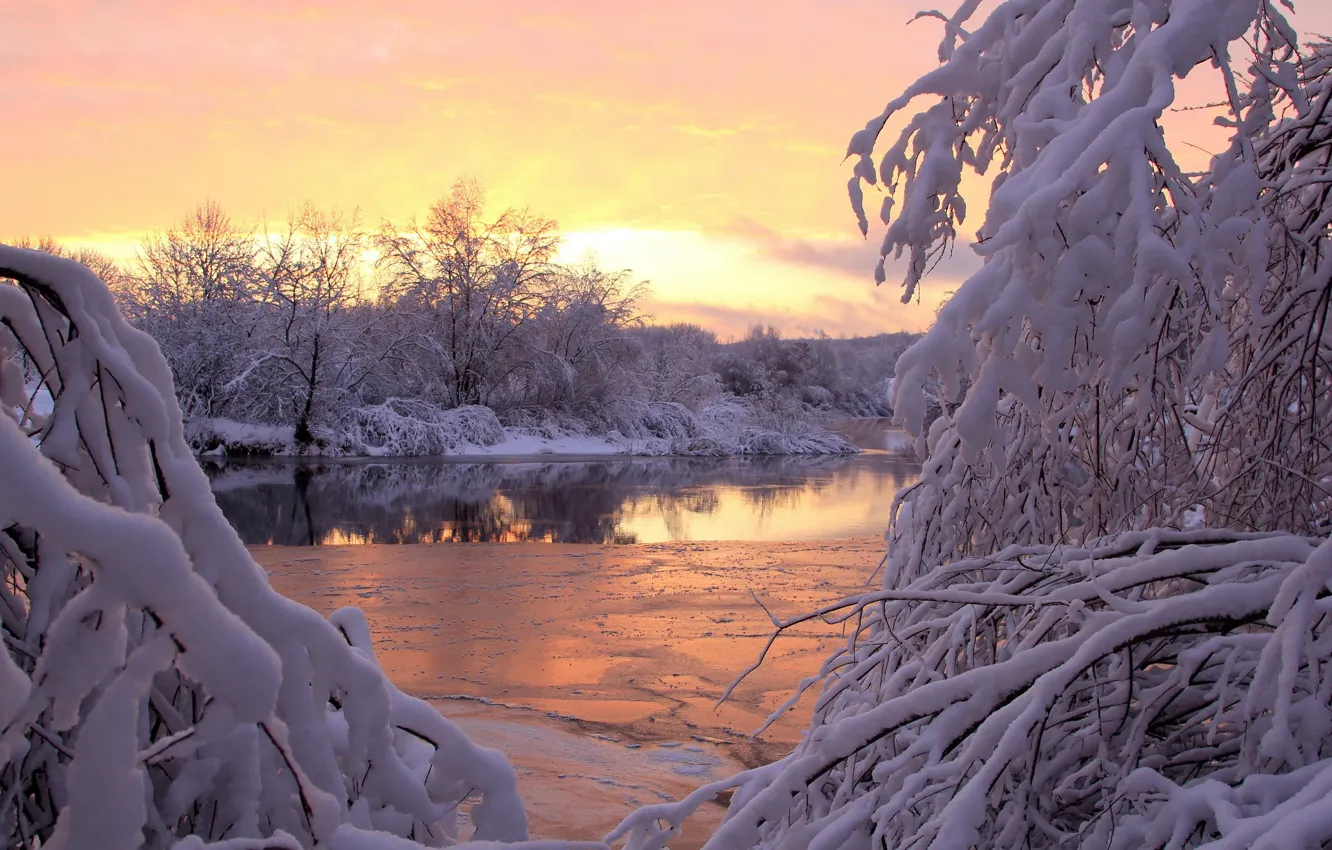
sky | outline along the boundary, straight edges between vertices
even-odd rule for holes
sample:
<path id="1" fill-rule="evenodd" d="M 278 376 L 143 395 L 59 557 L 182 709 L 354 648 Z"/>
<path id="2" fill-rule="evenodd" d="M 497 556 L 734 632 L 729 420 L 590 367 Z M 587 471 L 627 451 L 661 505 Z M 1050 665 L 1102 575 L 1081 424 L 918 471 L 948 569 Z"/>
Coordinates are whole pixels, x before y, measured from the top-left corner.
<path id="1" fill-rule="evenodd" d="M 370 223 L 410 221 L 466 174 L 487 187 L 492 211 L 525 206 L 560 223 L 567 260 L 593 253 L 606 268 L 627 268 L 653 287 L 647 308 L 657 321 L 692 321 L 731 337 L 760 321 L 794 335 L 822 331 L 836 336 L 923 329 L 940 299 L 979 264 L 963 244 L 927 283 L 921 304 L 900 304 L 899 268 L 877 289 L 872 280 L 878 233 L 862 240 L 845 197 L 847 139 L 907 83 L 934 65 L 940 25 L 930 19 L 907 24 L 923 0 L 682 0 L 649 3 L 602 0 L 448 0 L 164 2 L 0 0 L 0 95 L 7 126 L 0 138 L 0 238 L 51 236 L 127 258 L 145 235 L 168 227 L 205 199 L 217 201 L 238 222 L 279 221 L 304 202 L 361 213 Z M 1332 31 L 1332 4 L 1307 1 L 1296 23 L 1302 31 Z M 1188 132 L 1205 146 L 1215 136 L 1200 124 Z M 1207 98 L 1202 87 L 1181 97 Z"/>

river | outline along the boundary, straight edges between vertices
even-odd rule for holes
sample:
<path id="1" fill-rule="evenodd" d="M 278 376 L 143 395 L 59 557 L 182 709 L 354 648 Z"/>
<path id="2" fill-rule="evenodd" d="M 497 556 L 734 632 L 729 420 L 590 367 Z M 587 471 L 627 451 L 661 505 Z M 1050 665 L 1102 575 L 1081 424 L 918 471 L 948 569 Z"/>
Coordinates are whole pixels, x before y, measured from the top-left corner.
<path id="1" fill-rule="evenodd" d="M 909 450 L 886 448 L 895 443 L 884 420 L 848 420 L 835 426 L 867 451 L 856 456 L 715 458 L 646 458 L 564 459 L 544 456 L 539 459 L 483 463 L 449 459 L 303 461 L 204 461 L 219 505 L 247 545 L 304 545 L 397 544 L 454 542 L 624 544 L 688 541 L 787 541 L 862 537 L 883 534 L 894 492 L 915 480 L 920 466 Z"/>
<path id="2" fill-rule="evenodd" d="M 364 610 L 374 635 L 377 658 L 397 687 L 436 706 L 478 742 L 504 751 L 515 765 L 535 837 L 596 840 L 640 805 L 681 798 L 699 785 L 782 756 L 792 749 L 809 720 L 809 696 L 757 737 L 750 736 L 846 636 L 842 629 L 816 620 L 791 629 L 721 706 L 718 697 L 764 644 L 772 628 L 769 612 L 786 617 L 872 586 L 893 494 L 916 478 L 920 465 L 880 421 L 854 420 L 837 426 L 867 451 L 846 457 L 536 459 L 499 463 L 448 461 L 251 462 L 206 465 L 220 504 L 277 590 L 325 614 L 352 604 Z M 669 845 L 675 850 L 698 849 L 725 812 L 710 802 Z"/>

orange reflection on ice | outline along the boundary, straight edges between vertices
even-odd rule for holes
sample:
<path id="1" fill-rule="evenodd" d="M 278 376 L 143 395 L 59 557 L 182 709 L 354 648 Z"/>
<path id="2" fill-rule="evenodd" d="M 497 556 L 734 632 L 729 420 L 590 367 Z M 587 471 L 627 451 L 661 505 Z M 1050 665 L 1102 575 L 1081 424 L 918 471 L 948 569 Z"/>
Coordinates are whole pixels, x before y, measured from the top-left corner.
<path id="1" fill-rule="evenodd" d="M 370 621 L 381 663 L 404 691 L 426 697 L 475 697 L 573 717 L 644 741 L 700 735 L 740 743 L 844 637 L 838 629 L 815 626 L 798 629 L 777 643 L 767 662 L 718 711 L 712 707 L 724 688 L 755 657 L 770 629 L 769 619 L 749 594 L 754 591 L 778 614 L 794 613 L 862 588 L 881 555 L 881 540 L 863 538 L 812 543 L 684 543 L 614 547 L 565 545 L 343 547 L 307 548 L 271 547 L 253 550 L 279 590 L 326 613 L 351 603 L 364 609 Z M 765 758 L 794 742 L 808 707 L 767 734 L 774 747 Z"/>

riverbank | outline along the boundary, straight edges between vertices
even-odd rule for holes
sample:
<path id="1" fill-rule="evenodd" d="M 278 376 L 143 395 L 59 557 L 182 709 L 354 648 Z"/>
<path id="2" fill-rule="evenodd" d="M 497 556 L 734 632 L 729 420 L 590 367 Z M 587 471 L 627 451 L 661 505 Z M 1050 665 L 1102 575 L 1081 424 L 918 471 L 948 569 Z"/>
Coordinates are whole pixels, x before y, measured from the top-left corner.
<path id="1" fill-rule="evenodd" d="M 475 405 L 446 409 L 399 399 L 350 411 L 338 427 L 307 432 L 305 440 L 298 440 L 295 427 L 239 422 L 218 418 L 191 418 L 186 421 L 187 440 L 201 456 L 232 457 L 266 456 L 409 458 L 509 458 L 548 455 L 606 455 L 715 457 L 762 455 L 831 455 L 856 453 L 859 449 L 842 435 L 826 429 L 822 417 L 800 406 L 768 411 L 750 399 L 725 396 L 696 411 L 674 402 L 643 403 L 620 411 L 620 416 L 589 420 L 548 411 L 502 421 L 492 408 Z"/>
<path id="2" fill-rule="evenodd" d="M 748 737 L 843 638 L 841 631 L 821 624 L 801 627 L 777 643 L 767 662 L 719 708 L 713 705 L 724 688 L 756 657 L 772 626 L 750 591 L 778 616 L 794 614 L 864 587 L 882 553 L 881 538 L 779 543 L 725 542 L 609 546 L 533 543 L 251 548 L 278 590 L 324 613 L 357 604 L 369 618 L 381 664 L 402 691 L 430 700 L 483 744 L 505 750 L 518 768 L 520 787 L 530 807 L 533 837 L 599 838 L 633 807 L 682 795 L 705 781 L 778 758 L 794 746 L 808 718 L 809 698 L 755 741 Z M 675 850 L 688 850 L 723 813 L 720 805 L 709 805 Z"/>

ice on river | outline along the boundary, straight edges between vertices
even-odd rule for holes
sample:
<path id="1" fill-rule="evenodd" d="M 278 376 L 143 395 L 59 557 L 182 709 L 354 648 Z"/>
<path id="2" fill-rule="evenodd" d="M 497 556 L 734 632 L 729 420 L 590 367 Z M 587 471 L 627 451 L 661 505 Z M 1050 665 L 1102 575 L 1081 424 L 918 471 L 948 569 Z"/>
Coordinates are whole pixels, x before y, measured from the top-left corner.
<path id="1" fill-rule="evenodd" d="M 755 741 L 747 737 L 844 636 L 832 627 L 808 626 L 779 641 L 766 664 L 720 708 L 713 706 L 722 689 L 755 657 L 770 629 L 769 619 L 750 594 L 751 589 L 779 616 L 804 610 L 864 586 L 881 554 L 881 538 L 780 543 L 723 542 L 612 546 L 545 544 L 465 544 L 251 549 L 278 590 L 326 612 L 354 603 L 367 612 L 382 664 L 402 690 L 431 700 L 479 742 L 506 751 L 519 770 L 520 788 L 531 810 L 534 837 L 599 838 L 634 807 L 681 796 L 699 785 L 743 767 L 769 762 L 791 750 L 807 720 L 807 703 Z M 682 850 L 707 833 L 703 822 L 722 817 L 722 806 L 710 803 L 675 848 Z"/>

